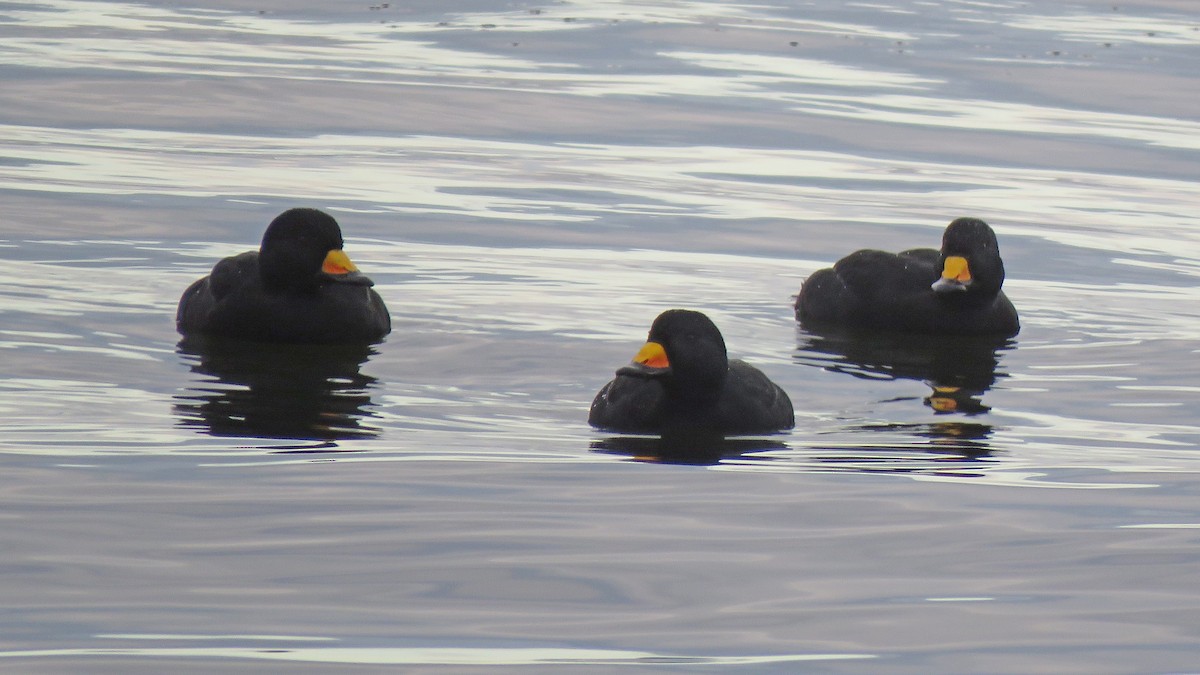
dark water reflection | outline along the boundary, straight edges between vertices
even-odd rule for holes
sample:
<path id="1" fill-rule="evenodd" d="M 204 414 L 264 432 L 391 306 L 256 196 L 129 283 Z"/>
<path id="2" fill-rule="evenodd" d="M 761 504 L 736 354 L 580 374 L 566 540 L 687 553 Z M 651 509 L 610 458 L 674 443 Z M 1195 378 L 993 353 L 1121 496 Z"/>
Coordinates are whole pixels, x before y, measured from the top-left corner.
<path id="1" fill-rule="evenodd" d="M 907 379 L 923 382 L 932 389 L 922 402 L 939 414 L 977 415 L 991 410 L 981 398 L 999 379 L 1008 376 L 999 368 L 1000 358 L 1016 344 L 1011 338 L 866 333 L 850 331 L 801 329 L 795 360 L 800 363 L 859 378 L 888 380 Z"/>
<path id="2" fill-rule="evenodd" d="M 186 338 L 177 345 L 177 353 L 189 364 L 192 372 L 204 376 L 175 398 L 173 410 L 181 426 L 194 427 L 213 436 L 332 441 L 342 439 L 374 437 L 380 433 L 380 428 L 369 423 L 374 414 L 370 390 L 380 385 L 378 379 L 361 371 L 362 366 L 377 352 L 368 345 L 337 346 L 271 345 L 238 341 Z"/>
<path id="3" fill-rule="evenodd" d="M 593 441 L 589 447 L 592 452 L 625 457 L 634 462 L 699 466 L 723 465 L 747 469 L 789 472 L 883 474 L 923 476 L 962 480 L 985 479 L 997 465 L 990 440 L 995 430 L 991 425 L 953 420 L 925 423 L 862 425 L 845 429 L 847 442 L 824 445 L 817 443 L 801 448 L 778 440 L 763 438 L 724 438 L 679 440 L 642 436 L 615 436 Z"/>
<path id="4" fill-rule="evenodd" d="M 751 456 L 757 453 L 790 449 L 788 445 L 780 441 L 758 438 L 726 438 L 720 437 L 681 439 L 639 436 L 616 436 L 594 441 L 590 446 L 591 451 L 607 454 L 628 456 L 632 460 L 644 462 L 687 465 L 715 465 L 723 460 L 738 459 L 752 459 L 756 461 L 771 461 L 771 456 Z"/>

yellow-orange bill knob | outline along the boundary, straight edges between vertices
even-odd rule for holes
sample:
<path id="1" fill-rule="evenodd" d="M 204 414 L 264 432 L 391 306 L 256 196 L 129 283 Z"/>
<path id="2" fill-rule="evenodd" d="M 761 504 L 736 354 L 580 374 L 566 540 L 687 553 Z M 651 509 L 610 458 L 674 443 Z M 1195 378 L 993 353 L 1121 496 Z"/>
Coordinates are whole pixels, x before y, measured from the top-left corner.
<path id="1" fill-rule="evenodd" d="M 944 279 L 957 281 L 963 283 L 967 283 L 971 281 L 971 275 L 968 262 L 964 257 L 958 256 L 950 256 L 945 259 L 944 268 L 941 276 Z"/>
<path id="2" fill-rule="evenodd" d="M 670 366 L 669 361 L 661 344 L 654 342 L 647 342 L 637 353 L 633 359 L 634 362 L 653 368 L 666 368 Z"/>
<path id="3" fill-rule="evenodd" d="M 328 252 L 324 260 L 322 267 L 322 271 L 331 275 L 342 275 L 359 271 L 342 249 L 336 249 Z"/>

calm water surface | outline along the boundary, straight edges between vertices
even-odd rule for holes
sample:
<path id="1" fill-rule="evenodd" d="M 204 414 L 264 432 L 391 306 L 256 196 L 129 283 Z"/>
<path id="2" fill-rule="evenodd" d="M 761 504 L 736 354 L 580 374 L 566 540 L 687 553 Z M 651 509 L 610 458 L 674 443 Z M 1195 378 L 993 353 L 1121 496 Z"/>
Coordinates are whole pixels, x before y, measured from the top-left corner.
<path id="1" fill-rule="evenodd" d="M 22 672 L 318 672 L 372 666 L 385 672 L 1124 673 L 1200 672 L 1200 228 L 1196 227 L 1200 14 L 1185 0 L 1113 2 L 495 2 L 147 4 L 51 0 L 0 3 L 0 355 L 0 552 L 0 667 Z M 349 252 L 390 304 L 396 329 L 384 343 L 361 349 L 245 349 L 179 341 L 172 320 L 179 293 L 221 257 L 254 247 L 273 215 L 296 204 L 325 208 L 343 223 Z M 1007 342 L 891 337 L 868 341 L 805 333 L 791 318 L 791 297 L 808 274 L 855 248 L 936 246 L 945 223 L 962 214 L 985 218 L 997 229 L 1023 331 Z M 792 394 L 798 427 L 791 433 L 728 443 L 701 456 L 660 458 L 655 442 L 596 433 L 584 423 L 591 396 L 640 346 L 653 316 L 670 306 L 703 309 L 721 326 L 732 353 L 758 365 Z"/>

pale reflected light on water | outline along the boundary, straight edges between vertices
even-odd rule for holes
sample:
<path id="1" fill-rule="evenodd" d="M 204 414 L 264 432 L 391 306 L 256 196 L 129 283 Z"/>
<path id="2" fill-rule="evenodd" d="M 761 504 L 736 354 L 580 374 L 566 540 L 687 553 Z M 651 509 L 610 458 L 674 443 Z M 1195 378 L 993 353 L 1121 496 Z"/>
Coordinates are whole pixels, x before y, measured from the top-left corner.
<path id="1" fill-rule="evenodd" d="M 0 653 L 0 658 L 67 657 L 111 657 L 126 656 L 201 659 L 233 659 L 253 661 L 275 661 L 354 665 L 513 666 L 596 666 L 623 667 L 643 665 L 735 666 L 872 659 L 870 654 L 825 654 L 750 656 L 680 656 L 632 651 L 549 648 L 497 648 L 491 649 L 451 648 L 264 648 L 210 647 L 185 648 L 113 648 L 15 651 Z"/>
<path id="2" fill-rule="evenodd" d="M 1200 33 L 1194 21 L 1183 19 L 1153 19 L 1142 16 L 1128 16 L 1117 12 L 1113 11 L 1101 14 L 1076 13 L 1058 16 L 1017 16 L 1007 21 L 1008 25 L 1022 30 L 1039 31 L 1054 34 L 1058 39 L 1090 45 L 1100 44 L 1109 47 L 1116 43 L 1137 43 L 1164 46 L 1200 45 Z M 1191 9 L 1181 3 L 1180 9 Z"/>
<path id="3" fill-rule="evenodd" d="M 661 232 L 627 232 L 613 227 L 636 218 L 675 217 L 702 225 L 716 237 L 729 236 L 708 221 L 772 219 L 806 222 L 853 220 L 866 223 L 919 222 L 930 230 L 919 243 L 934 247 L 947 220 L 931 220 L 927 214 L 934 202 L 938 213 L 985 212 L 1004 233 L 1118 254 L 1170 256 L 1170 261 L 1144 261 L 1120 255 L 1121 263 L 1197 275 L 1196 259 L 1178 255 L 1181 243 L 1200 245 L 1200 236 L 1189 224 L 1197 190 L 1193 182 L 1110 175 L 880 159 L 834 153 L 709 146 L 669 147 L 530 144 L 427 137 L 324 136 L 294 139 L 141 132 L 132 130 L 75 132 L 11 127 L 10 152 L 21 160 L 0 168 L 0 188 L 66 194 L 149 195 L 182 199 L 244 198 L 246 184 L 256 185 L 256 200 L 315 203 L 333 200 L 356 212 L 391 213 L 400 227 L 430 233 L 417 216 L 439 215 L 559 226 L 544 234 L 552 239 L 582 240 L 584 234 L 563 226 L 593 222 L 632 248 L 660 243 Z M 779 245 L 800 253 L 810 244 L 829 245 L 784 228 Z M 1143 207 L 1147 191 L 1157 195 L 1152 221 Z M 537 190 L 527 191 L 530 162 L 537 163 Z M 1032 267 L 1029 272 L 1045 279 L 1045 272 Z M 120 149 L 111 148 L 114 138 L 121 138 Z M 338 181 L 329 182 L 335 165 Z"/>
<path id="4" fill-rule="evenodd" d="M 204 7 L 48 0 L 0 6 L 0 358 L 0 505 L 6 666 L 49 672 L 116 672 L 269 667 L 304 673 L 351 665 L 528 672 L 790 671 L 812 667 L 839 672 L 1181 672 L 1198 662 L 1194 579 L 1200 434 L 1200 295 L 1195 58 L 1200 26 L 1186 3 L 921 2 L 764 4 L 641 0 L 535 3 L 471 0 L 326 6 L 226 0 Z M 347 251 L 392 308 L 395 331 L 380 344 L 341 351 L 181 341 L 172 322 L 179 293 L 221 258 L 254 248 L 271 217 L 299 204 L 329 210 L 344 226 Z M 944 225 L 957 216 L 980 216 L 996 228 L 1022 330 L 1014 339 L 967 341 L 941 335 L 873 338 L 809 332 L 795 323 L 791 302 L 805 277 L 855 248 L 937 247 Z M 638 350 L 655 315 L 671 306 L 703 310 L 721 327 L 731 355 L 755 363 L 791 394 L 798 426 L 788 433 L 687 447 L 596 432 L 585 424 L 593 394 Z"/>

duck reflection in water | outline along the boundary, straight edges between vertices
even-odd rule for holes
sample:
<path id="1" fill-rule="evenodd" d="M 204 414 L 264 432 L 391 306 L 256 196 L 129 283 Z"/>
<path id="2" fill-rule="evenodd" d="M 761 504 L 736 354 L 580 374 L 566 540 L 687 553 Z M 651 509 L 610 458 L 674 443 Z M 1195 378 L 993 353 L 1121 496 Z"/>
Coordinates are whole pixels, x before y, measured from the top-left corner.
<path id="1" fill-rule="evenodd" d="M 1001 355 L 1015 344 L 1010 338 L 986 336 L 945 336 L 899 333 L 881 334 L 839 329 L 820 331 L 799 329 L 799 345 L 795 356 L 796 362 L 860 378 L 888 380 L 909 379 L 923 382 L 933 390 L 922 402 L 938 414 L 978 415 L 991 409 L 980 400 L 984 393 L 1006 374 L 997 370 Z"/>
<path id="2" fill-rule="evenodd" d="M 937 421 L 930 423 L 904 423 L 860 426 L 853 430 L 881 433 L 900 433 L 922 439 L 924 445 L 922 449 L 966 459 L 978 459 L 990 456 L 992 449 L 989 440 L 993 433 L 993 426 L 974 422 L 952 421 Z M 886 455 L 893 451 L 902 453 L 914 449 L 914 444 L 899 444 L 892 446 L 876 443 L 871 446 L 872 453 Z M 862 461 L 863 457 L 856 456 L 856 461 Z"/>
<path id="3" fill-rule="evenodd" d="M 369 345 L 320 345 L 267 344 L 225 339 L 190 337 L 180 342 L 177 350 L 194 372 L 205 377 L 189 387 L 186 393 L 177 395 L 174 410 L 182 426 L 199 428 L 211 435 L 324 441 L 377 436 L 381 429 L 368 424 L 373 406 L 369 392 L 378 380 L 359 371 L 375 352 Z"/>
<path id="4" fill-rule="evenodd" d="M 695 436 L 687 438 L 669 434 L 661 437 L 639 436 L 616 436 L 594 441 L 590 445 L 590 449 L 597 453 L 626 456 L 631 460 L 639 462 L 703 466 L 719 464 L 722 460 L 745 459 L 768 462 L 773 456 L 756 454 L 790 449 L 788 445 L 782 442 L 763 438 L 727 438 L 720 435 Z"/>

